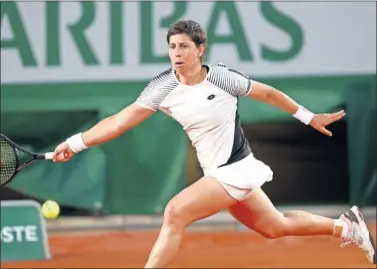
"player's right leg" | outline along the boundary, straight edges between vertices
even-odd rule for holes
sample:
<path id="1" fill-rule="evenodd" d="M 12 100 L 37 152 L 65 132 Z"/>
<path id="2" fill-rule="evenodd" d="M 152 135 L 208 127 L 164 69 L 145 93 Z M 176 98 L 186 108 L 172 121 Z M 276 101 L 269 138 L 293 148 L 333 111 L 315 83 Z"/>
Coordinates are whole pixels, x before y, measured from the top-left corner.
<path id="1" fill-rule="evenodd" d="M 165 210 L 163 224 L 157 240 L 153 247 L 147 262 L 144 268 L 163 268 L 167 266 L 176 255 L 180 246 L 185 228 L 191 223 L 195 221 L 212 215 L 220 211 L 229 207 L 237 202 L 222 186 L 219 181 L 209 177 L 204 177 L 199 180 L 182 191 L 170 200 Z"/>

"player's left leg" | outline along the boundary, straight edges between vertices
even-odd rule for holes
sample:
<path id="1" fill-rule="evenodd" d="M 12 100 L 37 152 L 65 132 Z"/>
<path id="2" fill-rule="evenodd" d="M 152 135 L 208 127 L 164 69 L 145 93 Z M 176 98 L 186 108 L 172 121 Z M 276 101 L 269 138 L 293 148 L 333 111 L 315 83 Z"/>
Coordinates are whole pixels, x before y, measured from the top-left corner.
<path id="1" fill-rule="evenodd" d="M 230 207 L 228 211 L 238 220 L 251 229 L 268 238 L 276 238 L 289 235 L 332 235 L 334 231 L 335 220 L 315 215 L 301 211 L 291 211 L 282 213 L 277 210 L 262 189 L 256 189 L 251 191 L 245 199 Z"/>
<path id="2" fill-rule="evenodd" d="M 376 262 L 376 257 L 374 243 L 361 214 L 357 207 L 353 207 L 338 219 L 333 219 L 320 216 L 303 211 L 289 211 L 282 213 L 277 210 L 264 192 L 260 189 L 256 189 L 249 193 L 245 199 L 230 207 L 228 211 L 238 220 L 246 226 L 255 231 L 268 238 L 276 238 L 284 236 L 302 236 L 325 235 L 330 235 L 342 238 L 343 246 L 352 242 L 358 246 L 364 251 L 371 262 Z"/>

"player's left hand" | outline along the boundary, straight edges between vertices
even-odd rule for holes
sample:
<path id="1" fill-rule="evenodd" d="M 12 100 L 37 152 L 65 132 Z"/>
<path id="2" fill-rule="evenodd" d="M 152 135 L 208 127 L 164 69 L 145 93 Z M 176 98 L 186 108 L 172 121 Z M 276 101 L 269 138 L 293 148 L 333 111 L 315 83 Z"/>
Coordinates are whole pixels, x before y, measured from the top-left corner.
<path id="1" fill-rule="evenodd" d="M 343 118 L 345 114 L 344 110 L 342 110 L 337 112 L 328 114 L 329 113 L 319 114 L 315 114 L 311 122 L 310 121 L 310 126 L 311 126 L 322 133 L 328 136 L 332 136 L 332 134 L 326 127 L 334 122 L 339 120 Z"/>

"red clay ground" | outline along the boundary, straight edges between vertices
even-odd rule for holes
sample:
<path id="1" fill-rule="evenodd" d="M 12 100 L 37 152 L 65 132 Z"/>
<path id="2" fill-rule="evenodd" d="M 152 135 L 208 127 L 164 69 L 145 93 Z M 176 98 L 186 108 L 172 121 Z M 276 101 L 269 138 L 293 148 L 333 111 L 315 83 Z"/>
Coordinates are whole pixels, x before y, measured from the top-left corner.
<path id="1" fill-rule="evenodd" d="M 294 237 L 271 240 L 265 239 L 251 231 L 237 232 L 230 231 L 198 232 L 188 231 L 185 238 L 181 251 L 170 267 L 203 268 L 263 268 L 283 267 L 318 268 L 376 268 L 376 266 L 369 263 L 364 254 L 354 246 L 341 249 L 338 239 L 323 236 L 317 237 Z M 128 232 L 118 232 L 94 235 L 94 234 L 50 235 L 50 249 L 54 259 L 49 261 L 1 262 L 1 268 L 99 268 L 142 268 L 146 260 L 150 250 L 157 236 L 157 231 L 132 231 Z M 376 237 L 376 225 L 370 227 L 375 239 Z"/>

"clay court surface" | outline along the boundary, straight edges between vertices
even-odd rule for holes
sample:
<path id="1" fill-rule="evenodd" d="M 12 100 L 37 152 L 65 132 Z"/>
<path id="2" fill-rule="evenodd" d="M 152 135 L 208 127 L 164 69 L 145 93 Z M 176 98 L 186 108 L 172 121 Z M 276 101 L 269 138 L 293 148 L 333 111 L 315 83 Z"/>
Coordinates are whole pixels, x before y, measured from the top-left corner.
<path id="1" fill-rule="evenodd" d="M 348 246 L 342 249 L 337 239 L 325 236 L 315 237 L 293 237 L 271 240 L 265 239 L 251 231 L 215 231 L 211 232 L 197 231 L 187 231 L 181 251 L 170 267 L 181 268 L 260 268 L 285 268 L 289 267 L 314 268 L 376 268 L 376 266 L 369 263 L 363 253 L 353 246 Z M 15 262 L 0 263 L 2 268 L 109 268 L 142 268 L 146 260 L 153 243 L 158 235 L 158 231 L 131 231 L 127 232 L 113 232 L 97 234 L 78 233 L 70 234 L 50 235 L 50 250 L 53 257 L 51 261 Z M 370 226 L 374 238 L 376 238 L 376 225 Z"/>

